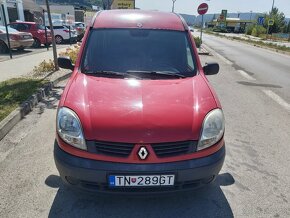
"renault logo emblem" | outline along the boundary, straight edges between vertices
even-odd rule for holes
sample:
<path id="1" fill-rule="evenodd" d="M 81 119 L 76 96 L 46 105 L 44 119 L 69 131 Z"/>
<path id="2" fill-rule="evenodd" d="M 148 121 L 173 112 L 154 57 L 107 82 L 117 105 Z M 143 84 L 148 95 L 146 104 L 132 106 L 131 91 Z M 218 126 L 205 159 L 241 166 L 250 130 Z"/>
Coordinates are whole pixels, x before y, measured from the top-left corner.
<path id="1" fill-rule="evenodd" d="M 146 148 L 147 147 L 143 147 L 143 146 L 139 148 L 138 155 L 141 160 L 144 160 L 148 157 L 149 153 Z"/>

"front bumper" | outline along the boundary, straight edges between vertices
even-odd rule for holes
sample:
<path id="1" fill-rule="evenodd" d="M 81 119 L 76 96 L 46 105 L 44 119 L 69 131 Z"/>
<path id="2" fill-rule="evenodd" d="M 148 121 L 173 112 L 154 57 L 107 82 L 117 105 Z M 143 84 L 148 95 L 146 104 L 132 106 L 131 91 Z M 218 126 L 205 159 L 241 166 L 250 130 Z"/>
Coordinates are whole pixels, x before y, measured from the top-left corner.
<path id="1" fill-rule="evenodd" d="M 162 193 L 179 191 L 198 188 L 213 181 L 216 177 L 221 169 L 225 158 L 225 145 L 217 152 L 209 156 L 201 158 L 183 161 L 169 163 L 147 164 L 139 164 L 117 163 L 92 160 L 78 157 L 69 154 L 62 150 L 55 140 L 54 151 L 54 157 L 57 168 L 63 181 L 67 184 L 80 189 L 89 191 L 109 193 L 143 194 L 163 192 Z M 175 174 L 175 185 L 171 187 L 160 187 L 124 188 L 110 188 L 108 185 L 108 176 L 113 174 L 124 175 L 138 175 L 171 174 Z"/>

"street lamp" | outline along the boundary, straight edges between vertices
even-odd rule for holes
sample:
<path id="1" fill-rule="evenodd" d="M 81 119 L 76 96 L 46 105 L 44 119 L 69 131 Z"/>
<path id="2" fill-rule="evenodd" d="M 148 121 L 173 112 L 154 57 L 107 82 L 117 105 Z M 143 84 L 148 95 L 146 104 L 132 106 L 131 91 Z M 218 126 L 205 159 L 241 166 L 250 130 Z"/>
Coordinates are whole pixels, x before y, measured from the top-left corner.
<path id="1" fill-rule="evenodd" d="M 172 8 L 172 12 L 174 12 L 174 8 L 176 0 L 172 0 L 173 3 Z"/>

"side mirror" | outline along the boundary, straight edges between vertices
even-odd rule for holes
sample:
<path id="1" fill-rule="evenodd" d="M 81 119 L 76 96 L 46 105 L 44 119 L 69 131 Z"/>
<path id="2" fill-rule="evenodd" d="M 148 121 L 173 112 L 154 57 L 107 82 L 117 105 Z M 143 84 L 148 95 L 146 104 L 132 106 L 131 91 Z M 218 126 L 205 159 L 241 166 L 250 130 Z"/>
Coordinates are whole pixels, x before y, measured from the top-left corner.
<path id="1" fill-rule="evenodd" d="M 203 68 L 203 70 L 206 76 L 207 75 L 214 75 L 218 73 L 219 71 L 219 64 L 217 63 L 206 63 L 206 64 Z"/>
<path id="2" fill-rule="evenodd" d="M 59 67 L 66 69 L 74 70 L 74 65 L 72 63 L 71 59 L 68 57 L 59 57 L 58 59 L 58 63 Z"/>

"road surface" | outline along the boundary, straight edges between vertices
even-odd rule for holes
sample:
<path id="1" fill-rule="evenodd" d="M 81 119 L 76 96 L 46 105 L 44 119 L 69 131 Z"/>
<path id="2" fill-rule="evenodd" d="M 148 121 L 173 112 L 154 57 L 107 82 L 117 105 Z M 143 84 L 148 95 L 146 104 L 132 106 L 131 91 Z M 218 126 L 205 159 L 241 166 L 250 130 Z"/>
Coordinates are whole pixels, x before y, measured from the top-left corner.
<path id="1" fill-rule="evenodd" d="M 203 56 L 203 62 L 218 61 L 222 67 L 219 75 L 209 77 L 210 81 L 215 88 L 223 106 L 226 119 L 226 138 L 227 154 L 224 166 L 215 183 L 203 189 L 190 193 L 161 197 L 136 198 L 118 197 L 105 197 L 75 193 L 63 186 L 56 170 L 53 159 L 53 145 L 55 133 L 55 119 L 57 103 L 64 83 L 55 91 L 52 97 L 38 107 L 15 127 L 0 143 L 0 217 L 124 217 L 173 217 L 262 217 L 290 217 L 290 156 L 289 111 L 277 103 L 262 91 L 266 87 L 244 85 L 248 80 L 240 74 L 237 70 L 220 58 Z M 256 82 L 263 83 L 257 79 Z"/>
<path id="2" fill-rule="evenodd" d="M 267 50 L 243 43 L 222 38 L 210 35 L 204 34 L 203 39 L 204 43 L 212 48 L 220 54 L 231 62 L 236 70 L 240 70 L 247 78 L 253 78 L 245 85 L 252 86 L 258 86 L 265 89 L 269 89 L 286 101 L 290 105 L 290 56 Z"/>

